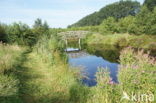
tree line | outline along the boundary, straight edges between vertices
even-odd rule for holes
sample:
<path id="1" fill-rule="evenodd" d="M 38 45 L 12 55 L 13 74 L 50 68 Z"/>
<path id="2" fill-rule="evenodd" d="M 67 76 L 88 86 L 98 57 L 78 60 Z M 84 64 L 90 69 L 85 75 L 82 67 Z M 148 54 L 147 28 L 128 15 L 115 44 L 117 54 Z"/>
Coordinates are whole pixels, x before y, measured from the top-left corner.
<path id="1" fill-rule="evenodd" d="M 18 23 L 14 23 L 10 25 L 2 24 L 1 22 L 0 27 L 0 41 L 7 43 L 13 43 L 21 45 L 27 45 L 31 46 L 35 44 L 39 38 L 43 36 L 44 35 L 48 35 L 50 31 L 49 32 L 49 27 L 46 21 L 43 22 L 42 20 L 38 18 L 35 22 L 32 28 L 31 28 L 26 24 L 20 22 Z"/>
<path id="2" fill-rule="evenodd" d="M 95 26 L 97 26 L 101 24 L 104 24 L 104 22 L 112 22 L 112 26 L 115 22 L 124 22 L 126 23 L 126 20 L 128 20 L 127 22 L 129 22 L 128 24 L 133 24 L 133 26 L 131 25 L 131 28 L 135 28 L 133 23 L 134 22 L 138 22 L 134 24 L 139 24 L 135 26 L 137 26 L 142 23 L 144 26 L 149 23 L 149 26 L 151 21 L 146 20 L 148 19 L 151 20 L 150 16 L 154 18 L 152 14 L 150 14 L 154 12 L 154 8 L 156 5 L 156 0 L 145 0 L 143 4 L 144 5 L 140 5 L 140 3 L 136 1 L 126 0 L 127 1 L 123 0 L 116 2 L 114 3 L 106 6 L 99 11 L 89 15 L 83 18 L 76 23 L 68 26 L 69 28 L 78 27 Z M 150 33 L 152 32 L 147 31 L 149 32 L 138 31 L 141 33 Z M 130 29 L 130 32 L 136 33 L 136 29 L 135 31 L 131 31 Z M 123 26 L 124 24 L 123 24 L 119 26 Z M 111 20 L 110 17 L 111 17 L 112 17 Z M 138 18 L 140 17 L 141 19 Z M 113 21 L 112 18 L 114 19 Z M 137 20 L 134 19 L 136 18 Z M 147 16 L 148 14 L 148 18 Z M 117 29 L 116 31 L 118 31 Z M 153 34 L 153 32 L 151 33 Z M 141 12 L 143 13 L 140 13 Z M 141 17 L 142 16 L 144 17 Z M 126 24 L 125 25 L 126 26 Z"/>
<path id="3" fill-rule="evenodd" d="M 113 3 L 114 4 L 110 4 L 104 7 L 97 12 L 95 12 L 83 18 L 76 23 L 68 26 L 70 27 L 74 27 L 89 26 L 93 26 L 101 24 L 103 20 L 108 18 L 109 17 L 114 17 L 115 19 L 119 19 L 130 15 L 134 16 L 139 12 L 140 8 L 140 3 L 136 1 L 131 1 L 129 0 L 125 1 L 121 0 L 121 1 Z"/>
<path id="4" fill-rule="evenodd" d="M 104 33 L 122 33 L 137 34 L 137 35 L 140 34 L 151 34 L 155 35 L 156 33 L 156 7 L 155 9 L 151 11 L 145 6 L 143 6 L 140 11 L 136 16 L 128 16 L 124 18 L 122 18 L 118 20 L 117 21 L 114 17 L 110 17 L 106 19 L 105 19 L 99 27 L 99 32 Z"/>
<path id="5" fill-rule="evenodd" d="M 117 11 L 119 11 L 115 8 L 111 10 L 115 12 L 120 14 L 120 16 L 113 16 L 113 13 L 111 12 L 111 13 L 112 15 L 107 17 L 108 18 L 103 19 L 103 20 L 99 25 L 94 24 L 94 20 L 99 20 L 98 17 L 93 20 L 92 23 L 95 25 L 90 25 L 90 24 L 88 23 L 92 21 L 86 21 L 89 25 L 90 26 L 82 25 L 77 25 L 77 24 L 70 27 L 70 29 L 77 29 L 90 30 L 96 32 L 100 32 L 101 34 L 116 33 L 121 33 L 138 34 L 136 35 L 143 34 L 152 34 L 152 35 L 156 34 L 156 0 L 145 0 L 144 4 L 140 7 L 139 4 L 138 6 L 134 6 L 135 3 L 135 5 L 139 3 L 138 2 L 128 1 L 121 1 L 117 3 L 114 3 L 105 7 L 102 9 L 100 10 L 106 10 L 106 8 L 107 8 L 113 5 L 119 5 L 120 3 L 121 8 L 122 8 L 121 11 L 117 12 Z M 129 3 L 128 2 L 134 3 L 133 6 L 134 7 L 137 8 L 132 10 L 131 14 L 128 13 L 122 17 L 120 17 L 121 15 L 125 13 L 126 14 L 125 12 L 120 12 L 123 11 L 127 11 L 124 6 L 121 6 L 121 4 L 125 3 Z M 108 12 L 103 12 L 104 14 L 102 15 L 106 15 L 107 13 Z M 126 7 L 129 8 L 129 6 Z M 110 12 L 109 10 L 106 11 L 108 11 Z M 85 21 L 85 18 L 84 19 Z M 81 23 L 81 20 L 80 21 Z"/>

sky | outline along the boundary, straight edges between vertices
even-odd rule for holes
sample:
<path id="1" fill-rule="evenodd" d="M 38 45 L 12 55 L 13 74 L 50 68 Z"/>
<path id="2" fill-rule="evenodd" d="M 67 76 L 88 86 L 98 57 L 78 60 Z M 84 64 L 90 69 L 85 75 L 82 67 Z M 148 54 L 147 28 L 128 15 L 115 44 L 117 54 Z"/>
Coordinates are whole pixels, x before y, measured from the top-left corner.
<path id="1" fill-rule="evenodd" d="M 48 24 L 52 27 L 58 28 L 59 27 L 64 28 L 71 24 L 75 23 L 76 22 L 87 15 L 99 10 L 103 7 L 111 3 L 113 3 L 118 1 L 120 0 L 0 0 L 0 22 L 8 24 L 10 24 L 14 22 L 18 22 L 20 21 L 29 25 L 30 26 L 32 26 L 36 18 L 41 18 L 42 20 L 46 20 Z M 144 0 L 136 0 L 138 1 L 143 4 Z"/>

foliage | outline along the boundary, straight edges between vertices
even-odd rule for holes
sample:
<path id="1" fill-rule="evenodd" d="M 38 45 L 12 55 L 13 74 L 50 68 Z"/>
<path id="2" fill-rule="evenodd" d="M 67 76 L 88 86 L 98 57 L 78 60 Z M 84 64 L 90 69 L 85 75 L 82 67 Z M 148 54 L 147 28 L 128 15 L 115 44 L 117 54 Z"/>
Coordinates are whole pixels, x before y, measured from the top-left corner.
<path id="1" fill-rule="evenodd" d="M 152 11 L 155 7 L 156 5 L 156 1 L 154 0 L 145 0 L 144 2 L 144 6 L 145 4 L 148 8 L 148 9 Z"/>
<path id="2" fill-rule="evenodd" d="M 116 21 L 113 17 L 108 17 L 110 18 L 105 19 L 100 26 L 99 31 L 104 34 L 111 33 L 119 32 L 118 31 L 118 27 Z"/>
<path id="3" fill-rule="evenodd" d="M 100 68 L 96 75 L 97 81 L 98 84 L 90 89 L 90 94 L 87 100 L 87 103 L 123 103 L 140 102 L 146 102 L 148 98 L 139 99 L 139 97 L 135 97 L 137 98 L 133 100 L 131 96 L 131 94 L 135 95 L 136 94 L 137 96 L 143 94 L 149 95 L 151 94 L 155 96 L 156 96 L 156 90 L 155 86 L 156 78 L 154 77 L 155 73 L 156 66 L 156 62 L 154 58 L 149 56 L 149 54 L 144 54 L 144 51 L 142 50 L 135 52 L 134 49 L 130 48 L 126 48 L 121 52 L 120 59 L 120 67 L 118 76 L 119 78 L 119 83 L 113 83 L 109 75 L 109 71 L 105 68 Z M 124 94 L 122 93 L 127 93 L 128 97 L 129 95 L 129 100 L 124 99 L 122 98 Z"/>
<path id="4" fill-rule="evenodd" d="M 9 45 L 0 43 L 0 101 L 3 103 L 21 103 L 21 99 L 19 97 L 19 80 L 15 74 L 16 70 L 16 65 L 20 56 L 23 51 L 24 50 L 20 47 L 16 45 Z"/>
<path id="5" fill-rule="evenodd" d="M 117 30 L 121 33 L 127 33 L 134 34 L 136 30 L 135 29 L 137 28 L 135 24 L 136 19 L 135 18 L 134 16 L 128 16 L 124 18 L 121 18 L 118 22 L 118 26 L 119 30 Z"/>
<path id="6" fill-rule="evenodd" d="M 0 41 L 5 42 L 7 42 L 7 36 L 5 28 L 5 25 L 4 24 L 0 24 Z"/>
<path id="7" fill-rule="evenodd" d="M 133 16 L 137 14 L 140 8 L 140 4 L 139 3 L 135 1 L 131 1 L 127 0 L 126 1 L 122 0 L 121 1 L 108 5 L 100 10 L 101 11 L 96 12 L 85 17 L 81 19 L 81 20 L 74 24 L 69 26 L 70 27 L 74 27 L 89 26 L 93 26 L 101 24 L 103 20 L 108 18 L 109 17 L 114 17 L 115 19 L 119 19 L 125 17 L 129 15 L 133 15 Z"/>
<path id="8" fill-rule="evenodd" d="M 11 43 L 15 43 L 21 45 L 32 45 L 35 39 L 35 36 L 33 35 L 31 30 L 28 25 L 24 24 L 20 22 L 18 23 L 14 23 L 11 25 L 10 25 L 6 28 L 6 32 L 8 36 L 8 42 Z"/>
<path id="9" fill-rule="evenodd" d="M 32 30 L 35 36 L 39 39 L 39 37 L 43 36 L 44 35 L 48 35 L 49 33 L 48 34 L 49 27 L 46 21 L 45 20 L 43 24 L 42 21 L 42 20 L 38 18 L 37 20 L 36 18 L 34 25 L 33 26 L 33 30 Z"/>
<path id="10" fill-rule="evenodd" d="M 156 26 L 155 24 L 156 20 L 155 18 L 156 14 L 156 10 L 155 8 L 152 12 L 148 10 L 149 9 L 145 6 L 143 6 L 140 11 L 136 16 L 128 16 L 124 18 L 122 18 L 117 21 L 112 17 L 110 17 L 104 20 L 102 24 L 99 26 L 99 30 L 98 32 L 102 33 L 100 34 L 117 33 L 126 33 L 138 35 L 145 34 L 150 34 L 154 35 L 156 34 L 155 30 Z"/>
<path id="11" fill-rule="evenodd" d="M 133 93 L 138 94 L 136 93 L 145 94 L 154 94 L 152 95 L 156 96 L 156 90 L 155 86 L 156 78 L 153 76 L 155 75 L 156 63 L 155 58 L 149 56 L 149 54 L 144 54 L 144 51 L 142 50 L 138 50 L 140 51 L 136 52 L 131 48 L 127 48 L 122 51 L 120 58 L 120 64 L 121 62 L 118 78 L 119 76 L 120 87 L 121 91 L 124 91 L 128 93 L 129 94 L 133 92 Z"/>
<path id="12" fill-rule="evenodd" d="M 136 34 L 150 34 L 149 31 L 151 24 L 150 19 L 152 18 L 151 13 L 146 6 L 143 6 L 141 10 L 136 17 L 136 23 L 137 29 L 136 30 Z"/>
<path id="13" fill-rule="evenodd" d="M 147 35 L 142 35 L 136 36 L 138 35 L 121 34 L 106 35 L 96 34 L 92 34 L 94 35 L 90 35 L 86 40 L 86 42 L 89 46 L 89 44 L 96 44 L 109 45 L 113 45 L 117 47 L 126 47 L 130 46 L 136 48 L 143 48 L 148 50 L 149 48 L 151 51 L 151 47 L 150 44 L 153 44 L 152 49 L 156 50 L 156 46 L 154 46 L 154 42 L 156 42 L 156 36 L 150 35 L 151 36 Z"/>
<path id="14" fill-rule="evenodd" d="M 16 62 L 16 57 L 17 59 L 20 55 L 19 54 L 21 53 L 22 49 L 18 46 L 16 45 L 12 46 L 5 44 L 0 43 L 0 73 L 4 73 L 6 71 L 10 71 L 8 70 L 13 69 L 13 67 Z"/>

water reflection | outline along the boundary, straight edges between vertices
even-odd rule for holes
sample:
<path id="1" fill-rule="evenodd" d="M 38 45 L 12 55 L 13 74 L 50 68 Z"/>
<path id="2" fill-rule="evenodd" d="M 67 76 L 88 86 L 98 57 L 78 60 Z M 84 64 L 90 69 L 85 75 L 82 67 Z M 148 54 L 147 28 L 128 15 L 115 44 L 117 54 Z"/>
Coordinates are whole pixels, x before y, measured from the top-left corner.
<path id="1" fill-rule="evenodd" d="M 100 55 L 98 52 L 91 52 L 91 51 L 90 49 L 90 53 L 86 50 L 83 50 L 79 51 L 73 51 L 67 52 L 69 59 L 69 63 L 70 65 L 76 67 L 74 66 L 79 67 L 84 67 L 83 71 L 83 75 L 84 74 L 86 75 L 84 76 L 88 78 L 83 78 L 82 81 L 85 84 L 89 86 L 93 86 L 96 85 L 95 76 L 95 75 L 97 71 L 98 67 L 108 68 L 110 72 L 110 75 L 114 82 L 118 82 L 117 77 L 118 65 L 119 64 L 114 62 L 114 63 L 109 61 L 105 59 L 101 56 Z M 104 51 L 100 54 L 104 53 L 108 53 Z M 96 54 L 93 53 L 98 53 L 98 57 Z M 71 50 L 71 48 L 66 49 L 69 50 Z"/>
<path id="2" fill-rule="evenodd" d="M 110 45 L 103 45 L 97 44 L 99 45 L 90 45 L 83 47 L 86 48 L 88 53 L 101 57 L 103 57 L 103 59 L 104 59 L 111 62 L 118 62 L 119 61 L 120 49 Z"/>

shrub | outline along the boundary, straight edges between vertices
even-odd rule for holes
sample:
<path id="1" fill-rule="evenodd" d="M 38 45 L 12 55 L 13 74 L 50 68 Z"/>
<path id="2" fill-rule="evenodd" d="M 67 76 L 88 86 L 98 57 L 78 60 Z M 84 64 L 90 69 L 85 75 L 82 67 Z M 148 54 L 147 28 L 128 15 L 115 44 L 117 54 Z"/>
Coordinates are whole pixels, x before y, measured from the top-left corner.
<path id="1" fill-rule="evenodd" d="M 156 62 L 155 58 L 149 56 L 149 54 L 144 54 L 144 51 L 142 50 L 138 50 L 140 51 L 136 52 L 131 48 L 126 48 L 121 52 L 120 61 L 120 67 L 118 76 L 119 80 L 119 85 L 121 89 L 121 95 L 123 91 L 126 91 L 127 93 L 131 93 L 133 92 L 137 94 L 138 93 L 148 94 L 152 94 L 156 96 L 156 90 L 155 85 L 156 81 L 155 74 L 156 66 Z"/>

